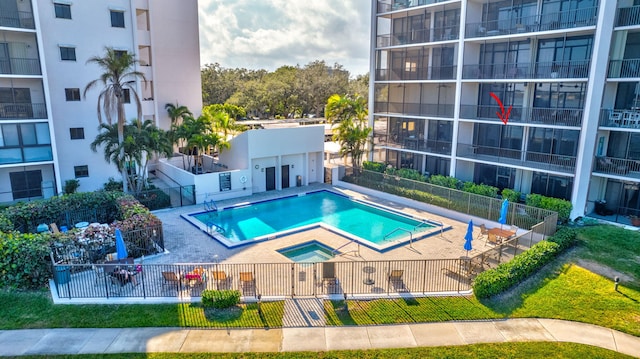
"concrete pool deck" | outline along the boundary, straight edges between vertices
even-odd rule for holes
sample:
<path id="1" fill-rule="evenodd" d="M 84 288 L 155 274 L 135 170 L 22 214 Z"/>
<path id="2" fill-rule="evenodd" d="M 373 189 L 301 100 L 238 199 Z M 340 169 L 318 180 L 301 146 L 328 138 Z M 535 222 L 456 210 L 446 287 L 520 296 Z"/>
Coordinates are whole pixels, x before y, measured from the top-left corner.
<path id="1" fill-rule="evenodd" d="M 418 207 L 425 205 L 412 200 L 399 197 L 394 197 L 390 200 L 365 194 L 355 191 L 322 184 L 315 184 L 309 186 L 262 193 L 248 197 L 215 202 L 219 208 L 236 205 L 240 203 L 253 202 L 306 192 L 327 189 L 345 194 L 352 197 L 374 203 L 418 217 L 441 222 L 452 228 L 442 233 L 433 234 L 426 238 L 413 242 L 411 246 L 405 245 L 394 248 L 382 253 L 365 246 L 354 243 L 342 236 L 322 228 L 316 228 L 257 243 L 231 249 L 225 246 L 183 219 L 179 215 L 204 211 L 202 204 L 153 212 L 163 221 L 165 247 L 168 253 L 144 260 L 149 263 L 212 263 L 216 261 L 230 263 L 290 263 L 289 259 L 277 252 L 279 249 L 312 240 L 316 240 L 332 248 L 339 248 L 343 255 L 337 256 L 334 261 L 367 261 L 391 259 L 398 260 L 437 259 L 456 259 L 462 256 L 473 256 L 491 248 L 483 240 L 475 240 L 480 233 L 479 224 L 491 221 L 478 222 L 474 221 L 474 234 L 473 249 L 467 253 L 463 248 L 468 218 L 463 215 L 456 219 L 449 218 Z M 490 223 L 488 227 L 499 226 Z"/>

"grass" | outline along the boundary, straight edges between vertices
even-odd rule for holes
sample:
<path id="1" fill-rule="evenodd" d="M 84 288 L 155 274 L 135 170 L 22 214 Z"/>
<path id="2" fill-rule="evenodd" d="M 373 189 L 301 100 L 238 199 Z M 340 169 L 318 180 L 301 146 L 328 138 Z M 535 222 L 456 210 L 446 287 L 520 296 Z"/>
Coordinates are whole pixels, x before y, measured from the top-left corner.
<path id="1" fill-rule="evenodd" d="M 262 303 L 262 315 L 258 314 L 257 305 L 252 303 L 239 305 L 234 311 L 217 311 L 209 310 L 205 311 L 199 303 L 164 304 L 142 305 L 54 305 L 48 292 L 23 292 L 1 291 L 0 296 L 0 302 L 6 304 L 0 307 L 0 329 L 49 328 L 99 328 L 154 327 L 216 327 L 220 328 L 237 327 L 265 328 L 282 327 L 282 320 L 284 309 L 284 302 L 268 302 Z"/>
<path id="2" fill-rule="evenodd" d="M 572 343 L 548 342 L 520 342 L 514 343 L 478 344 L 462 346 L 428 347 L 400 349 L 359 350 L 320 352 L 257 353 L 191 353 L 187 354 L 177 353 L 143 353 L 129 354 L 125 353 L 92 355 L 70 355 L 48 356 L 48 358 L 99 359 L 111 358 L 134 359 L 169 359 L 178 358 L 183 359 L 236 358 L 253 359 L 251 358 L 279 359 L 320 358 L 324 359 L 359 358 L 365 359 L 376 358 L 397 358 L 401 359 L 416 358 L 458 358 L 462 359 L 469 358 L 477 359 L 492 358 L 529 358 L 542 357 L 550 359 L 565 358 L 570 359 L 597 358 L 601 359 L 628 358 L 632 357 L 602 348 Z M 23 356 L 27 359 L 40 359 L 42 356 Z"/>

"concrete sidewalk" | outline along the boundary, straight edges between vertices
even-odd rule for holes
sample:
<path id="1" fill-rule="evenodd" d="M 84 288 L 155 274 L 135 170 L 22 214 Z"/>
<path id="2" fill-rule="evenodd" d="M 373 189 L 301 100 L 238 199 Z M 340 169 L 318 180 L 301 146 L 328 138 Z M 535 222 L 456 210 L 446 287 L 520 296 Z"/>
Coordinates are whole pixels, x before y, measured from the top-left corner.
<path id="1" fill-rule="evenodd" d="M 587 324 L 551 319 L 509 319 L 506 320 L 412 324 L 381 326 L 261 329 L 228 329 L 141 328 L 4 330 L 0 332 L 0 356 L 69 354 L 151 352 L 254 352 L 305 351 L 323 351 L 349 349 L 364 349 L 459 345 L 479 343 L 525 341 L 551 341 L 580 343 L 601 347 L 640 358 L 640 338 L 609 329 Z"/>

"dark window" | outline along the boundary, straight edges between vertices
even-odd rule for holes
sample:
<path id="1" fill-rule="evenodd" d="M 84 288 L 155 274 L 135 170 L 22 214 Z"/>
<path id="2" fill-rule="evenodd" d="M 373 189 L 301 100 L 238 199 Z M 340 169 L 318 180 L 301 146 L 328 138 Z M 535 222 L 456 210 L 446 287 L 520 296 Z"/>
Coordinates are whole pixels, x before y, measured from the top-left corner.
<path id="1" fill-rule="evenodd" d="M 42 197 L 42 174 L 40 170 L 31 171 L 11 172 L 10 175 L 11 188 L 13 197 L 14 200 L 23 198 Z"/>
<path id="2" fill-rule="evenodd" d="M 125 26 L 124 16 L 124 12 L 111 10 L 110 12 L 111 18 L 111 26 L 113 27 L 124 28 Z"/>
<path id="3" fill-rule="evenodd" d="M 131 103 L 130 93 L 130 89 L 123 89 L 123 102 L 128 104 Z"/>
<path id="4" fill-rule="evenodd" d="M 55 15 L 56 18 L 69 19 L 71 19 L 71 6 L 67 4 L 64 4 L 54 3 Z"/>
<path id="5" fill-rule="evenodd" d="M 83 165 L 81 166 L 74 166 L 75 179 L 76 178 L 88 177 L 89 175 L 88 167 L 87 165 Z"/>
<path id="6" fill-rule="evenodd" d="M 78 88 L 67 88 L 66 87 L 65 92 L 66 101 L 80 101 L 80 89 Z"/>
<path id="7" fill-rule="evenodd" d="M 70 138 L 71 140 L 75 140 L 84 139 L 85 137 L 84 132 L 84 128 L 80 127 L 82 128 L 70 128 Z"/>
<path id="8" fill-rule="evenodd" d="M 114 50 L 114 53 L 117 58 L 119 58 L 125 55 L 126 53 L 127 55 L 127 51 L 125 50 Z"/>
<path id="9" fill-rule="evenodd" d="M 60 47 L 60 52 L 61 60 L 70 61 L 76 61 L 76 52 L 74 47 Z"/>

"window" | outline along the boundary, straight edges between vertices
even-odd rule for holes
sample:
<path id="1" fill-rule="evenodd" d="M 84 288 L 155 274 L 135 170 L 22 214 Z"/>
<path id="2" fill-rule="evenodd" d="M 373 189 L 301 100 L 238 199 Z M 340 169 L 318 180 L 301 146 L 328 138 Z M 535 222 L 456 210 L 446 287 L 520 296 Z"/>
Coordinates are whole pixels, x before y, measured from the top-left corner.
<path id="1" fill-rule="evenodd" d="M 41 170 L 10 172 L 11 189 L 14 200 L 25 198 L 38 197 L 42 197 L 42 174 Z"/>
<path id="2" fill-rule="evenodd" d="M 83 139 L 85 138 L 84 133 L 84 128 L 80 127 L 82 128 L 70 128 L 70 139 L 73 140 L 78 140 Z"/>
<path id="3" fill-rule="evenodd" d="M 126 53 L 127 55 L 127 51 L 125 50 L 114 50 L 114 53 L 117 58 L 119 58 L 125 55 Z"/>
<path id="4" fill-rule="evenodd" d="M 54 3 L 55 15 L 56 18 L 67 19 L 71 19 L 71 5 L 67 4 Z"/>
<path id="5" fill-rule="evenodd" d="M 118 11 L 112 10 L 110 11 L 111 21 L 111 25 L 112 27 L 125 28 L 124 13 L 123 11 Z"/>
<path id="6" fill-rule="evenodd" d="M 88 165 L 82 165 L 80 166 L 74 166 L 75 179 L 76 178 L 89 177 Z"/>
<path id="7" fill-rule="evenodd" d="M 123 102 L 127 104 L 131 103 L 130 93 L 130 89 L 123 89 Z"/>
<path id="8" fill-rule="evenodd" d="M 60 48 L 60 52 L 61 60 L 66 61 L 76 61 L 76 55 L 75 48 L 73 47 L 65 47 L 61 46 Z"/>
<path id="9" fill-rule="evenodd" d="M 80 101 L 80 89 L 78 88 L 65 88 L 65 93 L 66 101 Z"/>
<path id="10" fill-rule="evenodd" d="M 7 164 L 25 162 L 51 161 L 53 159 L 52 154 L 51 141 L 48 123 L 25 123 L 23 124 L 6 124 L 0 125 L 0 164 Z"/>

